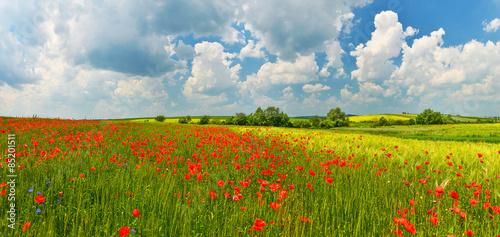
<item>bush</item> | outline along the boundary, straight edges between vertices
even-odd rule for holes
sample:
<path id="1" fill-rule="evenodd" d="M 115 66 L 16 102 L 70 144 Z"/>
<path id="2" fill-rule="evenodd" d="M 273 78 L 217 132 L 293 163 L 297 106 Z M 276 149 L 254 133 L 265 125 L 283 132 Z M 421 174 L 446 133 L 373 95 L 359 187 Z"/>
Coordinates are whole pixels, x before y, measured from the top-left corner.
<path id="1" fill-rule="evenodd" d="M 333 122 L 334 127 L 338 127 L 349 126 L 349 119 L 345 116 L 345 112 L 341 111 L 342 110 L 338 107 L 334 109 L 332 109 L 330 110 L 327 115 L 327 120 L 329 120 L 332 122 Z"/>
<path id="2" fill-rule="evenodd" d="M 190 123 L 192 119 L 191 118 L 189 115 L 185 117 L 181 117 L 178 121 L 179 123 L 184 124 Z"/>
<path id="3" fill-rule="evenodd" d="M 205 115 L 200 119 L 199 124 L 201 125 L 208 124 L 210 121 L 211 117 L 207 115 Z"/>
<path id="4" fill-rule="evenodd" d="M 160 115 L 156 117 L 155 120 L 159 122 L 164 122 L 166 119 L 166 117 L 162 115 Z"/>

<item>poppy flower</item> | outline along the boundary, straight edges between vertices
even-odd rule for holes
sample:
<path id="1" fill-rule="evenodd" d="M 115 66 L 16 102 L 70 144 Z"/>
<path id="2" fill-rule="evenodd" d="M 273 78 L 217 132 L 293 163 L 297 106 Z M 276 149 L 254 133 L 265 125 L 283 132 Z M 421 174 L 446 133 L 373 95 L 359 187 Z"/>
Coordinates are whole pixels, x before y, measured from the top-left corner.
<path id="1" fill-rule="evenodd" d="M 314 177 L 316 174 L 317 173 L 312 170 L 309 170 L 309 174 Z"/>
<path id="2" fill-rule="evenodd" d="M 138 209 L 134 209 L 132 213 L 135 217 L 139 218 L 139 216 L 140 214 Z"/>
<path id="3" fill-rule="evenodd" d="M 89 170 L 94 171 L 97 169 L 95 167 L 90 167 L 92 168 Z"/>
<path id="4" fill-rule="evenodd" d="M 263 221 L 259 219 L 256 219 L 256 220 L 253 226 L 251 227 L 255 230 L 259 231 L 263 231 L 263 228 L 261 227 L 266 226 L 266 223 Z"/>
<path id="5" fill-rule="evenodd" d="M 270 206 L 271 208 L 275 210 L 277 210 L 280 206 L 280 204 L 272 202 L 271 201 Z"/>
<path id="6" fill-rule="evenodd" d="M 125 226 L 121 228 L 119 232 L 120 237 L 124 237 L 128 235 L 130 233 L 130 229 L 127 227 Z"/>
<path id="7" fill-rule="evenodd" d="M 459 197 L 459 196 L 457 192 L 454 192 L 453 190 L 448 193 L 448 194 L 455 199 L 457 199 L 458 201 Z"/>
<path id="8" fill-rule="evenodd" d="M 475 206 L 479 203 L 476 199 L 470 199 L 469 203 L 471 204 L 469 205 Z"/>
<path id="9" fill-rule="evenodd" d="M 23 227 L 23 232 L 25 232 L 27 228 L 31 226 L 30 222 L 26 222 Z"/>
<path id="10" fill-rule="evenodd" d="M 84 175 L 83 173 L 78 175 L 82 178 L 86 177 L 85 176 L 85 174 Z"/>
<path id="11" fill-rule="evenodd" d="M 245 210 L 248 208 L 241 206 L 240 209 L 244 211 Z"/>
<path id="12" fill-rule="evenodd" d="M 217 183 L 218 186 L 223 187 L 224 185 L 224 181 L 223 180 L 219 180 Z"/>
<path id="13" fill-rule="evenodd" d="M 190 180 L 190 175 L 189 174 L 185 174 L 184 179 L 189 180 Z"/>
<path id="14" fill-rule="evenodd" d="M 334 179 L 330 177 L 326 177 L 326 181 L 328 184 L 332 184 L 333 180 Z"/>
<path id="15" fill-rule="evenodd" d="M 6 192 L 6 190 L 2 190 L 1 195 L 2 196 L 4 196 Z"/>
<path id="16" fill-rule="evenodd" d="M 413 205 L 417 203 L 415 200 L 411 199 L 410 201 L 409 199 L 410 205 L 414 206 Z"/>
<path id="17" fill-rule="evenodd" d="M 41 203 L 45 201 L 45 199 L 41 193 L 40 195 L 35 198 L 35 202 L 37 203 Z"/>
<path id="18" fill-rule="evenodd" d="M 431 223 L 437 226 L 438 218 L 437 220 L 437 216 L 436 218 L 433 214 L 433 216 L 431 216 L 430 221 L 431 219 Z"/>
<path id="19" fill-rule="evenodd" d="M 472 236 L 473 235 L 473 231 L 469 229 L 466 231 L 467 236 Z"/>

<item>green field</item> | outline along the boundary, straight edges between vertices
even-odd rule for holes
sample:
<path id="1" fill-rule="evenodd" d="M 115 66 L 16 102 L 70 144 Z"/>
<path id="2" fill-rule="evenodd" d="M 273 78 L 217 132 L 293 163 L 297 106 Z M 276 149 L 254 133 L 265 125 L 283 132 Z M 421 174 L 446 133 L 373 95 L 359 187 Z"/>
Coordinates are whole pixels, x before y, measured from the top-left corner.
<path id="1" fill-rule="evenodd" d="M 369 128 L 311 129 L 200 125 L 183 125 L 171 123 L 33 119 L 0 119 L 0 147 L 7 147 L 7 134 L 16 132 L 17 158 L 16 203 L 18 210 L 17 228 L 14 232 L 7 228 L 6 211 L 0 222 L 0 234 L 11 236 L 120 236 L 166 236 L 391 236 L 395 230 L 409 236 L 439 236 L 453 235 L 460 236 L 469 229 L 479 236 L 491 236 L 500 232 L 498 225 L 492 225 L 498 216 L 495 205 L 499 205 L 500 149 L 498 144 L 467 142 L 407 139 L 400 138 L 405 136 L 494 137 L 500 130 L 499 124 L 467 125 L 423 126 L 376 129 Z M 7 192 L 0 202 L 5 206 L 9 205 L 7 188 L 2 186 Z M 483 188 L 478 192 L 464 186 L 472 184 Z M 439 199 L 435 195 L 438 186 L 445 188 Z M 430 219 L 427 210 L 436 211 L 437 219 Z M 0 182 L 7 182 L 5 168 Z M 456 206 L 461 209 L 456 213 L 447 210 Z M 460 198 L 456 200 L 450 195 L 456 191 Z M 473 199 L 478 202 L 477 206 L 468 203 Z M 493 207 L 483 208 L 486 202 Z M 402 224 L 396 225 L 395 218 Z"/>

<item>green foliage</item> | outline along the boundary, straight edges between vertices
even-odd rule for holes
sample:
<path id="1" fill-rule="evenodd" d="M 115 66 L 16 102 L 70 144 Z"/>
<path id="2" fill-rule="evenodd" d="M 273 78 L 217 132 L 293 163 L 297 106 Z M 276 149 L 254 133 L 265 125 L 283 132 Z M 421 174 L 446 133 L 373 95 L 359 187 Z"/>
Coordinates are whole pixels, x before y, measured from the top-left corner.
<path id="1" fill-rule="evenodd" d="M 239 112 L 241 113 L 236 113 L 236 115 L 234 123 L 236 125 L 247 125 L 247 121 L 248 121 L 247 117 L 245 113 Z"/>
<path id="2" fill-rule="evenodd" d="M 202 116 L 199 122 L 200 125 L 209 124 L 211 117 L 207 115 L 203 115 L 205 116 Z"/>
<path id="3" fill-rule="evenodd" d="M 334 127 L 340 127 L 349 126 L 349 121 L 347 117 L 345 116 L 345 112 L 343 112 L 338 106 L 337 108 L 333 109 L 330 110 L 327 115 L 327 119 L 333 122 Z"/>
<path id="4" fill-rule="evenodd" d="M 376 122 L 376 126 L 387 126 L 389 125 L 389 121 L 384 117 L 381 117 L 377 123 Z"/>
<path id="5" fill-rule="evenodd" d="M 309 119 L 309 123 L 310 123 L 312 127 L 317 128 L 319 128 L 321 121 L 317 115 Z"/>
<path id="6" fill-rule="evenodd" d="M 160 115 L 156 117 L 155 120 L 159 122 L 164 122 L 166 119 L 166 117 L 162 115 Z"/>
<path id="7" fill-rule="evenodd" d="M 178 122 L 183 124 L 190 123 L 192 119 L 191 118 L 188 114 L 186 117 L 181 117 L 178 121 Z"/>
<path id="8" fill-rule="evenodd" d="M 433 110 L 429 109 L 425 109 L 421 114 L 417 115 L 416 119 L 416 123 L 419 124 L 423 125 L 438 124 L 442 124 L 446 123 L 447 120 L 452 120 L 450 115 L 445 119 L 441 113 L 439 112 L 434 112 Z"/>

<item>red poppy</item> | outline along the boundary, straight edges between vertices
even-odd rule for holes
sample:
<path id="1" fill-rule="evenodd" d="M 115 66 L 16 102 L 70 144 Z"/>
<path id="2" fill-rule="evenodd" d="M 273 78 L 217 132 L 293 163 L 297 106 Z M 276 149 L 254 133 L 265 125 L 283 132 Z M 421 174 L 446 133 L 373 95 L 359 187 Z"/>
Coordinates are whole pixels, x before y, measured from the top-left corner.
<path id="1" fill-rule="evenodd" d="M 94 171 L 97 169 L 95 167 L 90 167 L 92 168 L 89 170 Z"/>
<path id="2" fill-rule="evenodd" d="M 224 185 L 224 181 L 223 180 L 219 180 L 217 183 L 218 186 L 223 187 Z"/>
<path id="3" fill-rule="evenodd" d="M 438 218 L 437 220 L 437 216 L 436 218 L 433 214 L 433 216 L 431 216 L 430 221 L 431 219 L 431 223 L 437 226 Z"/>
<path id="4" fill-rule="evenodd" d="M 124 237 L 128 235 L 130 233 L 130 229 L 127 227 L 125 226 L 121 228 L 119 232 L 120 237 Z"/>
<path id="5" fill-rule="evenodd" d="M 189 180 L 190 180 L 190 175 L 189 174 L 185 174 L 184 179 Z"/>
<path id="6" fill-rule="evenodd" d="M 240 207 L 240 209 L 244 211 L 245 209 L 246 211 L 246 207 L 242 207 L 244 206 Z"/>
<path id="7" fill-rule="evenodd" d="M 45 200 L 45 199 L 41 193 L 40 195 L 35 198 L 35 202 L 38 203 L 44 202 Z"/>
<path id="8" fill-rule="evenodd" d="M 280 204 L 272 202 L 270 203 L 270 207 L 274 209 L 275 210 L 277 210 L 280 206 Z"/>
<path id="9" fill-rule="evenodd" d="M 449 192 L 449 195 L 455 199 L 457 199 L 458 201 L 459 197 L 459 196 L 457 192 L 454 192 L 453 190 Z"/>
<path id="10" fill-rule="evenodd" d="M 6 190 L 2 190 L 1 192 L 1 196 L 4 196 L 6 192 Z"/>
<path id="11" fill-rule="evenodd" d="M 332 184 L 333 180 L 334 179 L 330 177 L 326 177 L 326 181 L 328 184 Z"/>
<path id="12" fill-rule="evenodd" d="M 140 165 L 136 165 L 135 167 L 136 169 L 140 169 L 141 166 Z"/>
<path id="13" fill-rule="evenodd" d="M 139 216 L 140 214 L 138 209 L 134 209 L 132 213 L 133 215 L 134 216 L 138 218 L 139 218 Z"/>
<path id="14" fill-rule="evenodd" d="M 316 174 L 313 170 L 309 170 L 309 174 L 313 176 L 313 178 Z"/>
<path id="15" fill-rule="evenodd" d="M 410 201 L 409 199 L 410 205 L 414 206 L 413 205 L 417 203 L 415 200 L 411 199 Z"/>
<path id="16" fill-rule="evenodd" d="M 4 187 L 8 185 L 9 184 L 7 184 L 4 182 L 3 181 L 1 185 L 0 183 L 0 187 Z"/>
<path id="17" fill-rule="evenodd" d="M 466 231 L 467 236 L 472 236 L 473 235 L 473 231 L 469 229 Z"/>
<path id="18" fill-rule="evenodd" d="M 256 220 L 253 226 L 251 227 L 255 230 L 259 231 L 263 231 L 263 228 L 261 227 L 266 226 L 266 223 L 263 221 L 259 219 L 256 219 Z"/>
<path id="19" fill-rule="evenodd" d="M 82 178 L 86 177 L 85 176 L 85 174 L 84 175 L 83 173 L 78 175 Z"/>
<path id="20" fill-rule="evenodd" d="M 23 232 L 25 232 L 27 228 L 31 226 L 30 222 L 26 222 L 23 227 Z"/>
<path id="21" fill-rule="evenodd" d="M 470 199 L 469 203 L 471 204 L 469 205 L 475 206 L 479 203 L 476 199 Z"/>

